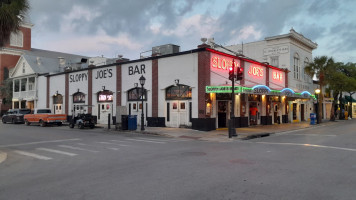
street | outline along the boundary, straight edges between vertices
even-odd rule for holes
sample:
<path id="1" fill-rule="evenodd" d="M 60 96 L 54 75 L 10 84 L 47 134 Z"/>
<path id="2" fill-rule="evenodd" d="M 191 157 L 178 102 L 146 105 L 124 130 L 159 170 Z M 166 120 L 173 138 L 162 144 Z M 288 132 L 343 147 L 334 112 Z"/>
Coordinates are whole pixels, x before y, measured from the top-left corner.
<path id="1" fill-rule="evenodd" d="M 53 127 L 28 126 L 16 124 L 0 124 L 0 152 L 7 152 L 7 158 L 0 166 L 0 199 L 8 200 L 86 199 L 115 199 L 126 200 L 153 199 L 157 200 L 204 199 L 272 199 L 356 199 L 356 124 L 353 120 L 336 122 L 328 125 L 315 126 L 311 128 L 274 134 L 270 136 L 248 140 L 233 139 L 227 142 L 216 142 L 148 135 L 127 132 L 123 133 L 101 129 L 70 129 L 66 126 Z"/>

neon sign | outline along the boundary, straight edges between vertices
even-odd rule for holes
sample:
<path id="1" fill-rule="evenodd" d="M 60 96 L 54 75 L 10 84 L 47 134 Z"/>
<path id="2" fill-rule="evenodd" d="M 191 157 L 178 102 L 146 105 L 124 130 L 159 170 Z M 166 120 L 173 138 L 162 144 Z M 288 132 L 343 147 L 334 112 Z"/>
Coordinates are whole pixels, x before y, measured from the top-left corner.
<path id="1" fill-rule="evenodd" d="M 230 66 L 238 67 L 238 63 L 229 58 L 217 56 L 213 56 L 211 60 L 211 67 L 214 68 L 225 70 L 228 70 Z"/>
<path id="2" fill-rule="evenodd" d="M 272 77 L 274 80 L 281 81 L 283 80 L 283 74 L 280 72 L 275 72 L 275 70 L 272 74 L 274 75 Z"/>
<path id="3" fill-rule="evenodd" d="M 248 70 L 248 74 L 258 77 L 263 77 L 264 73 L 263 71 L 265 70 L 261 67 L 257 66 L 251 66 L 249 72 Z"/>
<path id="4" fill-rule="evenodd" d="M 270 88 L 264 85 L 257 85 L 252 88 L 254 94 L 269 94 L 271 92 Z"/>

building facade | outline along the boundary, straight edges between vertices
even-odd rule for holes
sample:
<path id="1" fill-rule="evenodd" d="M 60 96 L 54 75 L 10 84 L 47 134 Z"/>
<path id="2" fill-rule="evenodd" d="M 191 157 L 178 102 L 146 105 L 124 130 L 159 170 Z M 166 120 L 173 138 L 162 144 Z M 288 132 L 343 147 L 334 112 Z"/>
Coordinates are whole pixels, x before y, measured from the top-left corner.
<path id="1" fill-rule="evenodd" d="M 91 113 L 97 117 L 98 123 L 107 124 L 109 119 L 113 124 L 116 118 L 120 118 L 118 110 L 124 108 L 127 114 L 140 116 L 143 111 L 145 118 L 144 123 L 148 126 L 189 127 L 200 130 L 211 130 L 223 127 L 227 127 L 227 123 L 230 118 L 230 111 L 232 107 L 231 82 L 228 77 L 228 68 L 231 67 L 243 69 L 243 80 L 236 82 L 235 87 L 234 118 L 236 127 L 242 127 L 259 124 L 288 123 L 290 115 L 294 111 L 289 102 L 293 100 L 308 101 L 312 98 L 311 92 L 305 91 L 296 92 L 289 88 L 288 71 L 265 63 L 261 63 L 244 57 L 236 56 L 212 49 L 208 44 L 201 44 L 197 49 L 181 52 L 174 50 L 167 54 L 154 54 L 150 57 L 136 60 L 118 59 L 116 63 L 100 66 L 91 65 L 87 68 L 50 74 L 39 74 L 37 86 L 38 96 L 36 106 L 40 108 L 51 108 L 56 113 L 63 113 L 72 116 L 79 112 Z M 141 76 L 145 77 L 145 83 L 142 90 L 139 80 Z M 176 49 L 176 45 L 166 45 L 167 49 Z M 141 121 L 137 120 L 139 126 Z"/>
<path id="2" fill-rule="evenodd" d="M 307 90 L 309 93 L 314 94 L 314 90 L 312 77 L 308 76 L 304 71 L 304 67 L 314 60 L 312 60 L 312 51 L 317 48 L 317 44 L 313 42 L 309 39 L 298 33 L 292 28 L 289 33 L 265 38 L 264 40 L 238 45 L 227 46 L 225 47 L 245 56 L 263 63 L 267 63 L 273 66 L 289 70 L 288 77 L 288 88 L 295 92 L 299 93 Z M 303 99 L 294 99 L 290 98 L 288 101 L 288 105 L 292 108 L 292 112 L 289 113 L 289 118 L 290 122 L 296 122 L 308 120 L 310 112 L 313 112 L 313 102 Z"/>

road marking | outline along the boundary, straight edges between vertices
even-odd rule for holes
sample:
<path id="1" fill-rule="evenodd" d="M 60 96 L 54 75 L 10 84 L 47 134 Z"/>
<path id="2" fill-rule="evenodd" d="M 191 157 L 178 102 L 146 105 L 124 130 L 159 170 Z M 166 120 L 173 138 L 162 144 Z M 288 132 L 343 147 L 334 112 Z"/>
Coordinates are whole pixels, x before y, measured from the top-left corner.
<path id="1" fill-rule="evenodd" d="M 61 154 L 71 156 L 75 156 L 79 154 L 76 154 L 63 151 L 51 149 L 45 148 L 37 148 L 38 150 L 47 151 L 49 152 Z"/>
<path id="2" fill-rule="evenodd" d="M 111 140 L 110 141 L 119 142 L 128 143 L 132 143 L 128 141 L 115 140 Z"/>
<path id="3" fill-rule="evenodd" d="M 171 139 L 155 139 L 149 138 L 137 137 L 138 139 L 147 140 L 155 141 L 162 142 L 177 142 L 186 141 L 190 141 L 188 140 Z"/>
<path id="4" fill-rule="evenodd" d="M 43 156 L 36 154 L 22 151 L 16 150 L 17 151 L 13 151 L 16 153 L 27 156 L 43 160 L 51 160 L 52 158 L 44 156 Z"/>
<path id="5" fill-rule="evenodd" d="M 98 142 L 96 143 L 105 144 L 112 144 L 126 147 L 131 145 L 122 144 L 107 142 Z"/>
<path id="6" fill-rule="evenodd" d="M 309 127 L 298 129 L 287 131 L 279 132 L 274 135 L 282 135 L 295 132 L 304 131 L 308 130 L 322 127 L 327 126 L 325 125 L 318 125 L 320 126 L 310 127 Z"/>
<path id="7" fill-rule="evenodd" d="M 136 141 L 145 142 L 154 143 L 161 144 L 165 144 L 166 142 L 151 141 L 147 140 L 133 139 L 132 139 L 124 139 L 127 140 Z"/>
<path id="8" fill-rule="evenodd" d="M 330 137 L 334 137 L 338 135 L 330 135 L 316 134 L 291 134 L 293 135 L 308 136 L 321 136 Z"/>
<path id="9" fill-rule="evenodd" d="M 76 147 L 65 145 L 57 145 L 60 147 L 71 149 L 85 151 L 96 153 L 100 151 L 96 151 L 82 148 L 78 147 Z"/>
<path id="10" fill-rule="evenodd" d="M 43 141 L 36 142 L 24 143 L 18 144 L 4 145 L 0 145 L 0 148 L 5 147 L 11 147 L 22 146 L 29 145 L 38 144 L 49 143 L 64 142 L 69 141 L 73 141 L 82 140 L 78 138 L 73 138 L 75 139 L 69 139 L 59 140 Z"/>
<path id="11" fill-rule="evenodd" d="M 311 147 L 324 148 L 333 149 L 349 151 L 356 151 L 356 149 L 346 148 L 330 146 L 318 145 L 312 144 L 308 144 L 292 143 L 281 143 L 265 142 L 257 142 L 255 143 L 263 144 L 267 144 L 284 145 L 300 146 Z"/>
<path id="12" fill-rule="evenodd" d="M 87 146 L 96 147 L 96 148 L 99 146 L 92 145 L 81 143 L 77 143 L 78 145 Z M 120 149 L 118 148 L 105 147 L 101 147 L 104 148 L 117 151 L 118 150 Z"/>

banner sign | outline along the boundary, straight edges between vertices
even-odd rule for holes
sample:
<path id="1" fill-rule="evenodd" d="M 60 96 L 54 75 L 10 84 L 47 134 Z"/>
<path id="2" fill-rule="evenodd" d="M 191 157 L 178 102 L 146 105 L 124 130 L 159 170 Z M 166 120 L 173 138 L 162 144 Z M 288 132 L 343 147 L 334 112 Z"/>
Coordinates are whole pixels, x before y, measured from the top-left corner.
<path id="1" fill-rule="evenodd" d="M 206 93 L 232 93 L 232 86 L 206 86 Z M 234 86 L 234 92 L 236 93 L 240 93 L 241 91 L 241 87 L 239 86 Z"/>

